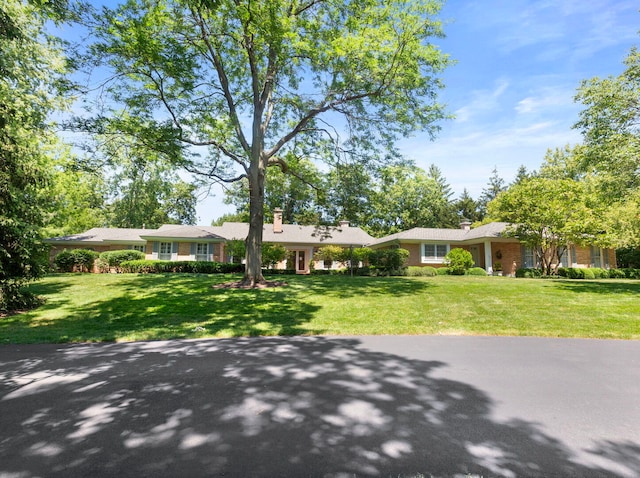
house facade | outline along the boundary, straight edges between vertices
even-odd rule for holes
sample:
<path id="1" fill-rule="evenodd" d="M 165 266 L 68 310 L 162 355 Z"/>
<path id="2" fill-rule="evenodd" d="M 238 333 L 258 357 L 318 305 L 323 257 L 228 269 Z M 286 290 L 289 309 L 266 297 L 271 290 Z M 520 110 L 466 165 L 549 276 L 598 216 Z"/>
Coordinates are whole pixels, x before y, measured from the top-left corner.
<path id="1" fill-rule="evenodd" d="M 204 261 L 233 262 L 234 258 L 227 253 L 226 244 L 233 240 L 246 240 L 249 228 L 249 223 L 226 222 L 221 226 L 198 226 L 164 225 L 157 229 L 139 229 L 95 228 L 80 234 L 48 239 L 46 240 L 51 246 L 50 255 L 51 261 L 61 250 L 79 248 L 90 249 L 100 252 L 112 250 L 133 249 L 144 252 L 147 259 L 178 261 Z M 294 263 L 296 272 L 300 274 L 309 274 L 315 253 L 323 246 L 333 245 L 345 248 L 364 247 L 375 239 L 359 227 L 353 227 L 346 221 L 342 221 L 336 226 L 306 226 L 282 224 L 282 210 L 274 210 L 274 223 L 263 225 L 263 242 L 283 245 Z M 275 267 L 283 270 L 287 265 L 284 260 Z M 327 267 L 321 260 L 315 267 L 321 269 Z M 338 268 L 341 264 L 332 264 L 329 268 Z"/>
<path id="2" fill-rule="evenodd" d="M 526 247 L 516 239 L 505 234 L 509 223 L 497 222 L 490 223 L 471 229 L 471 223 L 463 222 L 460 229 L 415 228 L 375 240 L 368 246 L 374 249 L 380 248 L 399 247 L 409 251 L 408 265 L 440 267 L 444 266 L 444 257 L 452 248 L 461 248 L 470 251 L 476 267 L 481 267 L 489 273 L 500 272 L 505 275 L 515 275 L 516 269 L 538 267 L 534 251 L 530 248 Z M 560 266 L 569 267 L 591 267 L 616 268 L 615 250 L 605 249 L 592 246 L 570 246 L 562 257 Z"/>
<path id="3" fill-rule="evenodd" d="M 308 275 L 311 271 L 311 262 L 318 249 L 329 244 L 345 248 L 369 247 L 373 249 L 401 247 L 409 251 L 408 265 L 442 267 L 447 253 L 453 248 L 462 248 L 470 252 L 477 267 L 483 267 L 489 274 L 500 272 L 504 275 L 515 275 L 516 269 L 537 267 L 534 251 L 525 247 L 515 238 L 506 236 L 507 223 L 497 222 L 487 224 L 472 229 L 470 223 L 462 223 L 459 229 L 416 228 L 376 239 L 358 227 L 353 227 L 343 220 L 336 226 L 306 226 L 282 224 L 282 210 L 274 210 L 274 224 L 264 224 L 263 242 L 279 244 L 285 247 L 297 273 Z M 147 259 L 178 261 L 203 261 L 234 262 L 226 248 L 228 241 L 243 240 L 247 237 L 249 227 L 247 223 L 228 222 L 220 226 L 198 226 L 164 225 L 157 229 L 135 229 L 95 228 L 80 234 L 49 239 L 51 259 L 64 249 L 85 248 L 100 252 L 112 250 L 135 249 L 144 252 Z M 561 266 L 616 268 L 615 250 L 594 247 L 570 246 L 561 259 Z M 338 268 L 343 264 L 326 264 L 322 261 L 316 261 L 315 269 Z M 284 269 L 287 265 L 284 261 L 275 267 Z"/>

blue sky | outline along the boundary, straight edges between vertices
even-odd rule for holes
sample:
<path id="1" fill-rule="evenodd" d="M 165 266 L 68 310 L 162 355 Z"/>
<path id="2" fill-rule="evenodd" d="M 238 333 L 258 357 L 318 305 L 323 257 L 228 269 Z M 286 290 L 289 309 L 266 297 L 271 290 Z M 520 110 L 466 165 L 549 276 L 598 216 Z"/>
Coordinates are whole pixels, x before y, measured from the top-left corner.
<path id="1" fill-rule="evenodd" d="M 440 42 L 441 48 L 458 62 L 443 75 L 446 87 L 440 96 L 456 119 L 443 123 L 441 132 L 433 144 L 420 135 L 402 142 L 402 151 L 424 168 L 433 163 L 440 168 L 457 196 L 466 188 L 476 199 L 485 187 L 494 166 L 507 183 L 513 179 L 519 166 L 524 165 L 530 170 L 539 168 L 547 149 L 581 142 L 579 132 L 572 129 L 581 107 L 572 101 L 581 80 L 598 76 L 603 77 L 619 74 L 623 68 L 622 62 L 632 45 L 638 44 L 640 25 L 640 5 L 637 1 L 585 0 L 559 0 L 537 1 L 515 0 L 485 0 L 479 1 L 449 0 L 442 12 L 442 18 L 451 20 L 445 29 L 447 38 Z"/>

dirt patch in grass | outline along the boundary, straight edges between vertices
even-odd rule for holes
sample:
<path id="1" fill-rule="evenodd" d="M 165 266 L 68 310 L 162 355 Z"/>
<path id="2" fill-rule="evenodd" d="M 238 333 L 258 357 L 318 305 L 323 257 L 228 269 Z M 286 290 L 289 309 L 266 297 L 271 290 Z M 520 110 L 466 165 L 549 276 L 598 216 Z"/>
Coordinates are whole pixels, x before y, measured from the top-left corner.
<path id="1" fill-rule="evenodd" d="M 232 282 L 228 282 L 217 284 L 212 285 L 212 289 L 261 289 L 279 287 L 284 287 L 288 285 L 285 281 L 266 281 L 259 283 L 253 284 L 246 284 L 242 281 L 234 281 Z"/>

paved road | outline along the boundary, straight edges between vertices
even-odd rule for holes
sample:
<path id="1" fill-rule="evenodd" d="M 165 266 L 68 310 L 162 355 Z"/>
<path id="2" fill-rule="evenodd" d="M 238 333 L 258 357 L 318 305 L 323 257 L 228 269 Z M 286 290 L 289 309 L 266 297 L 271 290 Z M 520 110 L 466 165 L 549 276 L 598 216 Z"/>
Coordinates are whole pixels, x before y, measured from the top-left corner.
<path id="1" fill-rule="evenodd" d="M 478 337 L 380 336 L 376 337 L 318 337 L 233 339 L 119 344 L 0 346 L 0 477 L 68 476 L 226 476 L 412 477 L 416 476 L 583 477 L 640 477 L 640 342 Z"/>

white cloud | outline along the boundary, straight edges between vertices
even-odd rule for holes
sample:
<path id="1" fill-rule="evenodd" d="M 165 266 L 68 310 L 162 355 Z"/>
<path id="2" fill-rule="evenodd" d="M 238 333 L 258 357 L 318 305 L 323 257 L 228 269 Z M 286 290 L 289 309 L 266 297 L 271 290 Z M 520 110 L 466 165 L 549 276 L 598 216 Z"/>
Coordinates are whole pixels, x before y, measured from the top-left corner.
<path id="1" fill-rule="evenodd" d="M 495 82 L 495 87 L 491 90 L 476 90 L 471 93 L 472 99 L 469 103 L 455 111 L 456 121 L 461 122 L 467 122 L 473 117 L 482 112 L 486 112 L 494 110 L 498 107 L 498 99 L 508 90 L 510 83 L 506 78 L 498 78 Z"/>

